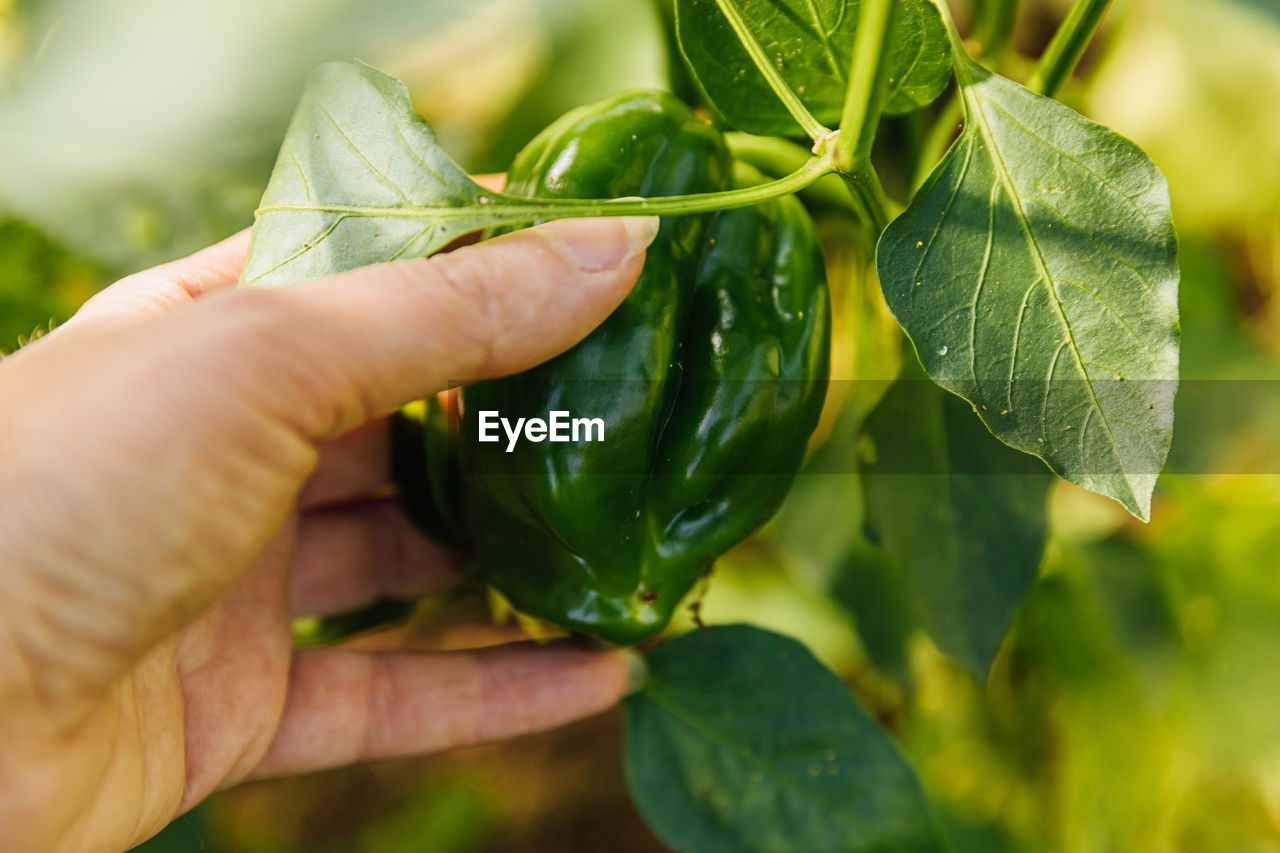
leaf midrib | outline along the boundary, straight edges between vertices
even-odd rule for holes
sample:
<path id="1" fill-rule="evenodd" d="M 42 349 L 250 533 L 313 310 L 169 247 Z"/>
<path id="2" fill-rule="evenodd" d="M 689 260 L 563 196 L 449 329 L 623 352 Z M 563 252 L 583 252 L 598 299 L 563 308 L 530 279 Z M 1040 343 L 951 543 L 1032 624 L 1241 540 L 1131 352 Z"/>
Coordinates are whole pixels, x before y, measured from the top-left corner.
<path id="1" fill-rule="evenodd" d="M 1092 380 L 1085 366 L 1085 361 L 1077 345 L 1073 328 L 1055 288 L 1054 279 L 1030 225 L 1022 203 L 982 106 L 982 95 L 974 92 L 978 84 L 973 62 L 966 57 L 956 64 L 966 111 L 977 119 L 991 155 L 991 160 L 999 181 L 1010 201 L 1023 234 L 1066 336 L 1066 345 L 1070 348 L 1078 370 L 1089 392 L 1093 408 L 1097 410 L 1111 446 L 1111 451 L 1128 488 L 1130 500 L 1135 508 L 1138 504 L 1136 492 L 1108 419 L 1102 407 Z M 1046 379 L 1045 404 L 1053 378 L 1051 373 Z M 1042 418 L 1042 438 L 1047 438 Z"/>

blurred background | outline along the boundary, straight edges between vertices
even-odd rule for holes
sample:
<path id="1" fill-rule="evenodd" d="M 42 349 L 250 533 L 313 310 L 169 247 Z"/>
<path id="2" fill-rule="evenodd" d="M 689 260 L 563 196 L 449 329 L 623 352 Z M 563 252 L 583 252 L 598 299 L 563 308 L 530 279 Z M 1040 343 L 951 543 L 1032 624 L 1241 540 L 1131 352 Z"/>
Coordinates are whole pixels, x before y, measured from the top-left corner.
<path id="1" fill-rule="evenodd" d="M 809 472 L 773 524 L 722 560 L 700 606 L 707 622 L 751 621 L 801 638 L 842 675 L 910 755 L 961 851 L 1280 851 L 1280 297 L 1280 0 L 1118 0 L 1062 100 L 1138 141 L 1170 178 L 1182 248 L 1183 387 L 1179 395 L 1174 449 L 1147 526 L 1106 500 L 1058 482 L 1050 497 L 1051 541 L 1036 585 L 1019 613 L 985 684 L 942 656 L 915 627 L 908 602 L 863 538 L 858 424 L 898 371 L 902 341 L 838 220 L 823 220 L 837 305 L 837 379 Z M 304 77 L 321 60 L 358 56 L 405 80 L 448 152 L 472 171 L 503 171 L 522 143 L 565 110 L 625 87 L 668 85 L 662 17 L 650 0 L 0 0 L 0 351 L 10 351 L 68 316 L 93 292 L 121 275 L 184 254 L 249 224 Z M 620 714 L 614 713 L 549 734 L 457 753 L 249 785 L 216 796 L 144 847 L 148 850 L 284 853 L 288 851 L 661 851 L 627 801 L 620 764 Z M 470 593 L 422 604 L 410 625 L 357 642 L 446 648 L 499 642 L 520 634 L 514 625 L 493 625 L 483 595 Z M 1045 44 L 1069 3 L 1023 0 L 1006 71 L 1015 75 Z"/>

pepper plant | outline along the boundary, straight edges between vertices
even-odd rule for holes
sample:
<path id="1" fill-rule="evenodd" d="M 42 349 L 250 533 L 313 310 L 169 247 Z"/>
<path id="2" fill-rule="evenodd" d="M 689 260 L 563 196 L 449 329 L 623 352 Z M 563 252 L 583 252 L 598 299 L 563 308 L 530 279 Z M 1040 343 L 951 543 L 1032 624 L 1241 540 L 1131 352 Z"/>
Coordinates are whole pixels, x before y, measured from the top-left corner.
<path id="1" fill-rule="evenodd" d="M 920 623 L 940 649 L 982 678 L 1035 575 L 1046 540 L 1044 501 L 1053 475 L 1115 500 L 1145 522 L 1155 482 L 1170 447 L 1178 365 L 1177 248 L 1165 179 L 1137 145 L 1052 99 L 1077 64 L 1109 5 L 1108 0 L 1078 0 L 1023 84 L 996 73 L 1017 5 L 1015 0 L 979 2 L 971 39 L 963 40 L 945 3 L 926 0 L 675 0 L 664 10 L 680 55 L 672 87 L 705 109 L 737 157 L 771 173 L 716 192 L 601 199 L 495 192 L 482 188 L 446 155 L 398 82 L 366 64 L 332 63 L 315 72 L 295 115 L 258 214 L 243 283 L 258 287 L 298 282 L 373 263 L 432 254 L 463 235 L 560 218 L 624 215 L 692 216 L 764 204 L 789 196 L 847 211 L 853 236 L 915 355 L 860 429 L 877 450 L 863 465 L 865 522 L 915 593 Z M 949 842 L 908 762 L 835 676 L 792 640 L 747 626 L 692 631 L 650 650 L 646 677 L 627 701 L 626 771 L 635 802 L 662 841 L 681 851 L 920 851 L 949 849 Z M 927 129 L 903 152 L 875 139 L 907 120 Z M 887 162 L 903 177 L 901 199 L 886 191 L 879 174 Z"/>

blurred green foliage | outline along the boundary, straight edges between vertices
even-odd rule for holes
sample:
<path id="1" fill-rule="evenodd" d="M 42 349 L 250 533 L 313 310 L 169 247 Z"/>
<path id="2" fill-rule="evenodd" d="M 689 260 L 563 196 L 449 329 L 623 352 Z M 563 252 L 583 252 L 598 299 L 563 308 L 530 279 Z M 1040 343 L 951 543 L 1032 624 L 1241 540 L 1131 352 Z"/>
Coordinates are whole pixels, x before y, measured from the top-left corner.
<path id="1" fill-rule="evenodd" d="M 957 851 L 1280 852 L 1280 464 L 1280 37 L 1280 7 L 1272 0 L 1117 0 L 1101 41 L 1063 97 L 1146 147 L 1170 178 L 1182 243 L 1183 372 L 1173 452 L 1148 526 L 1135 523 L 1106 501 L 1058 483 L 1050 500 L 1050 551 L 985 684 L 942 655 L 915 629 L 895 567 L 879 560 L 862 535 L 862 491 L 856 475 L 862 420 L 897 371 L 900 337 L 884 314 L 876 286 L 834 238 L 838 361 L 845 366 L 811 463 L 775 524 L 721 561 L 699 611 L 710 622 L 753 621 L 801 638 L 843 674 L 916 763 Z M 471 169 L 500 171 L 520 145 L 563 110 L 627 86 L 661 84 L 666 68 L 659 15 L 645 3 L 537 0 L 361 3 L 350 0 L 171 4 L 152 0 L 0 0 L 0 351 L 58 320 L 113 277 L 183 253 L 248 224 L 300 82 L 316 61 L 357 54 L 406 79 L 452 154 Z M 221 794 L 143 849 L 262 853 L 348 849 L 471 851 L 659 850 L 626 802 L 619 775 L 617 720 L 606 718 L 540 737 L 452 756 L 253 785 Z M 1036 45 L 1065 2 L 1024 1 L 1015 46 Z"/>
<path id="2" fill-rule="evenodd" d="M 103 269 L 91 260 L 68 251 L 32 226 L 17 220 L 0 221 L 0 353 L 13 350 L 22 342 L 69 318 L 78 306 L 107 282 Z"/>

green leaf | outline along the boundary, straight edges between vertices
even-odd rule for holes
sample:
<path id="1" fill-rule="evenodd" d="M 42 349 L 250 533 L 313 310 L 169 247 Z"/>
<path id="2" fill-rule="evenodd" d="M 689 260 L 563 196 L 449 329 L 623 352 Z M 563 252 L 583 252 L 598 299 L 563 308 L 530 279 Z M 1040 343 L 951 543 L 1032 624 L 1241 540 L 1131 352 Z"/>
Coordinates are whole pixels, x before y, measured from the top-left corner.
<path id="1" fill-rule="evenodd" d="M 887 90 L 885 94 L 884 111 L 888 114 L 899 114 L 913 111 L 934 101 L 942 93 L 951 77 L 952 67 L 946 29 L 936 7 L 930 2 L 912 2 L 908 0 L 902 4 L 895 21 L 889 47 Z"/>
<path id="2" fill-rule="evenodd" d="M 662 645 L 649 657 L 650 677 L 643 690 L 626 701 L 626 773 L 633 800 L 658 837 L 671 848 L 686 853 L 788 853 L 895 851 L 901 853 L 939 850 L 935 830 L 916 776 L 886 734 L 853 698 L 843 683 L 796 640 L 738 624 L 688 633 Z"/>
<path id="3" fill-rule="evenodd" d="M 681 50 L 710 101 L 736 129 L 760 135 L 795 135 L 798 125 L 768 85 L 722 11 L 720 3 L 731 5 L 786 83 L 818 121 L 833 127 L 839 120 L 844 102 L 858 18 L 858 0 L 676 0 L 677 30 Z M 928 0 L 905 0 L 893 27 L 888 67 L 889 89 L 885 101 L 887 113 L 907 112 L 933 101 L 945 87 L 951 71 L 947 34 L 937 10 Z"/>
<path id="4" fill-rule="evenodd" d="M 973 417 L 970 405 L 938 388 L 914 365 L 902 376 L 868 418 L 863 431 L 874 445 L 874 459 L 864 473 L 868 529 L 894 560 L 922 625 L 940 648 L 983 679 L 1018 608 L 1035 582 L 1047 539 L 1045 504 L 1052 476 L 1039 462 L 1000 443 Z"/>
<path id="5" fill-rule="evenodd" d="M 909 656 L 909 646 L 912 636 L 919 628 L 919 619 L 904 587 L 902 573 L 896 562 L 884 548 L 869 542 L 864 538 L 853 544 L 842 556 L 836 581 L 832 587 L 832 595 L 850 614 L 865 653 L 871 663 L 905 692 L 909 692 L 912 679 Z"/>
<path id="6" fill-rule="evenodd" d="M 414 111 L 407 90 L 399 81 L 363 63 L 333 62 L 320 66 L 312 75 L 290 125 L 257 216 L 251 248 L 242 276 L 244 284 L 265 285 L 312 279 L 374 263 L 431 254 L 463 234 L 489 226 L 502 218 L 483 206 L 495 197 L 477 184 L 440 149 L 428 124 Z"/>
<path id="7" fill-rule="evenodd" d="M 814 156 L 789 176 L 760 185 L 714 193 L 646 199 L 528 199 L 488 191 L 474 182 L 443 152 L 426 122 L 415 112 L 404 84 L 364 63 L 334 62 L 321 66 L 310 79 L 294 115 L 261 204 L 241 282 L 246 285 L 269 286 L 317 278 L 371 264 L 429 255 L 465 234 L 499 225 L 520 225 L 557 218 L 621 215 L 679 215 L 746 206 L 796 192 L 831 171 L 829 164 Z"/>
<path id="8" fill-rule="evenodd" d="M 990 431 L 1007 444 L 1043 459 L 1064 479 L 1115 499 L 1144 521 L 1149 515 L 1151 493 L 1170 446 L 1178 367 L 1178 327 L 1176 242 L 1166 181 L 1150 159 L 1131 141 L 962 57 L 956 66 L 967 121 L 963 133 L 903 215 L 889 225 L 878 247 L 878 268 L 887 301 L 915 345 L 922 364 L 934 381 L 972 402 Z"/>

